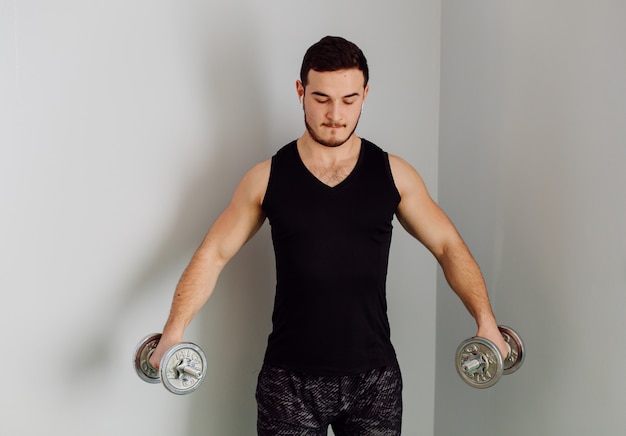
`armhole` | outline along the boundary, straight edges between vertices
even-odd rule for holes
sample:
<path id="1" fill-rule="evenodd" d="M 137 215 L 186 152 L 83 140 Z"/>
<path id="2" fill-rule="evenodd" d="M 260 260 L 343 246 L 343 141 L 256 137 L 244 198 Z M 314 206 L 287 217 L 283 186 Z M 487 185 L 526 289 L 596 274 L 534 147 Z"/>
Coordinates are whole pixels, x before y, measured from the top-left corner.
<path id="1" fill-rule="evenodd" d="M 397 202 L 396 207 L 400 203 L 401 199 L 401 195 L 395 181 L 391 167 L 390 159 L 389 158 L 389 154 L 386 152 L 384 152 L 384 158 L 386 165 L 386 170 L 387 174 L 392 186 L 395 193 Z"/>
<path id="2" fill-rule="evenodd" d="M 270 191 L 273 180 L 274 168 L 276 155 L 275 155 L 271 157 L 270 170 L 268 181 L 264 195 L 261 203 L 261 207 L 266 213 L 266 205 Z"/>

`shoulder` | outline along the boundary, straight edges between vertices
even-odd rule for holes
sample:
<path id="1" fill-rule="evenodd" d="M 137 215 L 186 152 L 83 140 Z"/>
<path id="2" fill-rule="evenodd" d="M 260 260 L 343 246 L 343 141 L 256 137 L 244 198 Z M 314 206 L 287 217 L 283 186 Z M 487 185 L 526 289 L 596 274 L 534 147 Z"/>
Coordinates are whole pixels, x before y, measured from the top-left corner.
<path id="1" fill-rule="evenodd" d="M 257 181 L 261 181 L 258 179 L 268 178 L 269 176 L 271 165 L 271 159 L 267 159 L 254 165 L 251 169 L 247 172 L 245 177 L 248 177 L 256 180 Z"/>
<path id="2" fill-rule="evenodd" d="M 258 163 L 248 170 L 242 179 L 237 189 L 243 198 L 253 202 L 258 205 L 261 205 L 265 196 L 268 186 L 273 166 L 277 160 L 282 161 L 292 155 L 295 148 L 296 141 L 294 140 L 280 148 L 271 158 Z"/>
<path id="3" fill-rule="evenodd" d="M 391 165 L 393 170 L 396 171 L 402 172 L 404 171 L 408 171 L 413 169 L 409 163 L 407 161 L 400 157 L 396 155 L 389 153 L 388 153 L 390 164 Z"/>
<path id="4" fill-rule="evenodd" d="M 382 155 L 386 156 L 393 181 L 401 197 L 402 197 L 416 190 L 421 191 L 426 189 L 423 181 L 417 170 L 413 167 L 404 159 L 399 156 L 389 153 L 377 145 L 361 137 L 362 143 L 366 150 L 370 150 Z"/>
<path id="5" fill-rule="evenodd" d="M 455 229 L 445 214 L 430 195 L 426 186 L 419 173 L 405 160 L 397 156 L 390 155 L 390 164 L 395 183 L 401 197 L 396 213 L 399 221 L 410 234 L 420 241 L 433 253 L 440 253 L 444 242 L 450 240 L 450 235 L 454 234 Z"/>
<path id="6" fill-rule="evenodd" d="M 244 177 L 244 181 L 250 181 L 261 185 L 265 189 L 268 183 L 273 163 L 277 160 L 283 160 L 292 156 L 295 155 L 296 145 L 297 141 L 294 140 L 280 147 L 277 152 L 270 158 L 257 164 L 248 171 Z"/>
<path id="7" fill-rule="evenodd" d="M 389 153 L 389 162 L 392 174 L 396 187 L 402 196 L 415 191 L 416 190 L 422 190 L 426 188 L 423 181 L 417 170 L 410 165 L 407 161 L 400 157 Z"/>
<path id="8" fill-rule="evenodd" d="M 247 171 L 240 183 L 237 189 L 237 193 L 243 198 L 260 205 L 265 194 L 269 180 L 271 165 L 271 159 L 268 159 L 257 164 Z"/>

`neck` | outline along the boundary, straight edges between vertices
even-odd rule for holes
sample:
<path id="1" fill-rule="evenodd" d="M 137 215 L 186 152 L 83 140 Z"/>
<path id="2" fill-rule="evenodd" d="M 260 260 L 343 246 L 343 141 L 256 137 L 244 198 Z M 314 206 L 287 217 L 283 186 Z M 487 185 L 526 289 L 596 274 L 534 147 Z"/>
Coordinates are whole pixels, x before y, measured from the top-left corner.
<path id="1" fill-rule="evenodd" d="M 297 140 L 298 150 L 302 158 L 306 160 L 311 159 L 320 162 L 324 162 L 331 163 L 345 160 L 353 158 L 359 154 L 361 145 L 361 139 L 356 134 L 352 134 L 345 142 L 340 145 L 332 147 L 317 142 L 307 131 Z"/>

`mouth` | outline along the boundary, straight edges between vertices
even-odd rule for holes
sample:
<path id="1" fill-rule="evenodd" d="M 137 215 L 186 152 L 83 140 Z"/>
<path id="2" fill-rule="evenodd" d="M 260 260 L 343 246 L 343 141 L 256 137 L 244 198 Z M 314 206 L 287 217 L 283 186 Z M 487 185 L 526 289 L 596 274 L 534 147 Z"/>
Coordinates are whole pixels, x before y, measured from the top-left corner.
<path id="1" fill-rule="evenodd" d="M 338 129 L 348 127 L 344 124 L 337 124 L 329 123 L 325 123 L 321 125 L 324 127 L 334 129 Z"/>

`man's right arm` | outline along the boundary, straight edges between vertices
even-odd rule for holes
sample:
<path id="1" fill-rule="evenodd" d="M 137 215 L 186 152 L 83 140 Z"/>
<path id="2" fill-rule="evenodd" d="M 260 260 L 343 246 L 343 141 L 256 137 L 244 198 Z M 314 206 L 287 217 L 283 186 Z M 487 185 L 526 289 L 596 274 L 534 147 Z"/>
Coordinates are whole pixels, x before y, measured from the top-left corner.
<path id="1" fill-rule="evenodd" d="M 182 275 L 175 290 L 169 315 L 160 340 L 150 359 L 150 364 L 158 368 L 161 358 L 167 349 L 183 340 L 184 331 L 198 312 L 210 297 L 216 285 L 218 277 L 226 264 L 261 227 L 265 219 L 261 205 L 263 200 L 269 179 L 271 159 L 257 165 L 247 172 L 238 186 L 229 204 L 213 224 Z"/>

